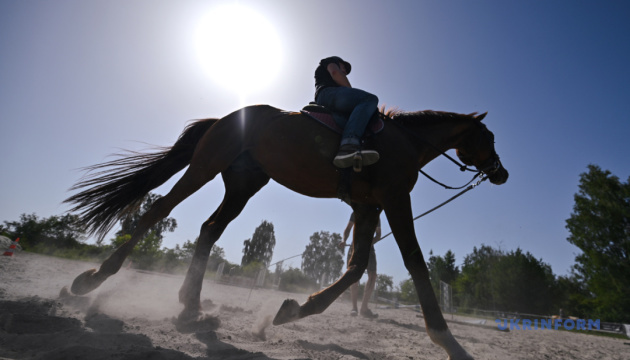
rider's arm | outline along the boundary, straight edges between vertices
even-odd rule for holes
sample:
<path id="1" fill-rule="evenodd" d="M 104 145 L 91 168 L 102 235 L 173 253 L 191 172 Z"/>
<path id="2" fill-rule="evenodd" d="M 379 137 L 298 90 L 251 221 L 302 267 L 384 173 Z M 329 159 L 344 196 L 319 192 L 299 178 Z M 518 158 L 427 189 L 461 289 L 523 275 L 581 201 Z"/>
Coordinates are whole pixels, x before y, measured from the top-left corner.
<path id="1" fill-rule="evenodd" d="M 352 87 L 346 75 L 347 75 L 345 71 L 341 68 L 340 68 L 338 64 L 334 63 L 330 63 L 329 65 L 328 63 L 327 69 L 334 81 L 340 86 L 348 87 Z"/>

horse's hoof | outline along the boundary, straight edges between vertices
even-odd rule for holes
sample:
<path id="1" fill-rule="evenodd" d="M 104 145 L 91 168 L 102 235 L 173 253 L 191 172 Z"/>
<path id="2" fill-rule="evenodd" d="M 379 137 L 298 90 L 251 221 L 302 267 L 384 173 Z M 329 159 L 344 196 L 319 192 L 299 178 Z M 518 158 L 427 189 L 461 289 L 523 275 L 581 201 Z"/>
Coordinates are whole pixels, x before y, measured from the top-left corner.
<path id="1" fill-rule="evenodd" d="M 207 332 L 214 331 L 219 328 L 221 322 L 219 318 L 215 316 L 211 316 L 206 314 L 200 313 L 196 316 L 191 317 L 191 316 L 183 311 L 179 316 L 174 322 L 176 329 L 181 333 L 202 333 Z"/>
<path id="2" fill-rule="evenodd" d="M 275 317 L 273 321 L 273 325 L 279 325 L 293 321 L 297 320 L 301 317 L 299 317 L 300 306 L 297 301 L 292 299 L 288 299 L 283 302 L 281 307 Z"/>
<path id="3" fill-rule="evenodd" d="M 100 286 L 105 279 L 99 279 L 96 277 L 97 271 L 96 269 L 90 269 L 81 274 L 75 278 L 71 287 L 71 292 L 77 295 L 84 295 L 92 291 Z"/>

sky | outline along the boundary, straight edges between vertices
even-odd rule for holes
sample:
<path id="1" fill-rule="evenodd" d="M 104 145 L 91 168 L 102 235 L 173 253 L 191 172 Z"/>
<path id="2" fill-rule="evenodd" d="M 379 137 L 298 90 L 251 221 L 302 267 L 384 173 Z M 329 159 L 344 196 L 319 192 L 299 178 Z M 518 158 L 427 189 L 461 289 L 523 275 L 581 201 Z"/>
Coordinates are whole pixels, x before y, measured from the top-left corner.
<path id="1" fill-rule="evenodd" d="M 191 119 L 221 117 L 249 104 L 269 104 L 285 110 L 298 110 L 314 98 L 313 73 L 320 59 L 337 54 L 353 65 L 349 79 L 353 86 L 376 94 L 384 105 L 410 111 L 430 109 L 463 113 L 489 112 L 484 122 L 495 135 L 496 149 L 511 177 L 500 187 L 487 182 L 414 224 L 425 258 L 452 250 L 460 267 L 466 255 L 483 244 L 510 251 L 520 248 L 551 266 L 555 275 L 567 275 L 579 250 L 567 241 L 566 219 L 570 217 L 581 174 L 593 163 L 626 181 L 630 178 L 629 146 L 630 122 L 630 1 L 336 1 L 237 1 L 91 0 L 20 1 L 0 0 L 0 222 L 19 220 L 20 214 L 35 214 L 41 218 L 63 214 L 70 208 L 62 201 L 72 194 L 68 189 L 84 175 L 80 168 L 112 159 L 107 156 L 122 149 L 141 150 L 172 145 Z M 314 232 L 343 232 L 352 210 L 338 199 L 317 199 L 301 196 L 273 182 L 258 193 L 217 242 L 230 262 L 241 263 L 243 243 L 263 220 L 274 223 L 276 242 L 272 263 L 302 253 Z M 178 221 L 177 231 L 166 235 L 162 246 L 170 248 L 196 238 L 201 224 L 216 209 L 223 197 L 223 184 L 218 177 L 174 209 L 170 216 Z M 375 245 L 379 273 L 393 276 L 395 285 L 409 277 L 392 236 Z M 414 217 L 455 194 L 420 176 L 412 194 Z M 423 169 L 432 176 L 454 187 L 470 180 L 446 159 L 436 159 Z M 236 29 L 239 18 L 212 28 L 223 42 L 201 37 L 199 28 L 205 23 L 228 18 L 222 7 L 227 5 L 252 18 Z M 165 195 L 181 173 L 153 192 Z M 238 69 L 231 68 L 230 54 L 239 53 Z M 300 267 L 300 257 L 285 261 L 285 266 Z M 389 233 L 389 225 L 382 215 L 383 234 Z M 267 77 L 254 79 L 260 65 Z M 210 59 L 229 59 L 212 64 Z"/>

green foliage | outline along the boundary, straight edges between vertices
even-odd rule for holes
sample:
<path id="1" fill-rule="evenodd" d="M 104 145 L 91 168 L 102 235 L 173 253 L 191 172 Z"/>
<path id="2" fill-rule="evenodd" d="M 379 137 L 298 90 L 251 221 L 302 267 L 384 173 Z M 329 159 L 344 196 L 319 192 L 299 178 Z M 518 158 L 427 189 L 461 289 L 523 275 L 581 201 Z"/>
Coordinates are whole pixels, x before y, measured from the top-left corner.
<path id="1" fill-rule="evenodd" d="M 308 277 L 299 269 L 290 267 L 288 270 L 282 272 L 280 279 L 279 290 L 284 291 L 290 292 L 294 292 L 307 293 L 317 289 L 317 285 L 315 281 L 312 280 Z"/>
<path id="2" fill-rule="evenodd" d="M 148 211 L 155 202 L 161 198 L 161 196 L 153 193 L 148 193 L 137 210 L 127 215 L 125 218 L 120 221 L 121 229 L 116 234 L 115 236 L 132 235 L 139 222 L 140 218 Z M 164 233 L 169 232 L 173 232 L 177 226 L 177 221 L 173 218 L 165 218 L 158 222 L 157 224 L 150 228 L 145 237 L 151 236 L 159 238 L 161 243 Z"/>
<path id="3" fill-rule="evenodd" d="M 276 241 L 273 224 L 263 220 L 261 224 L 256 228 L 252 238 L 244 241 L 243 258 L 242 256 L 241 266 L 244 266 L 253 262 L 258 262 L 263 264 L 266 266 L 270 263 L 275 245 Z"/>
<path id="4" fill-rule="evenodd" d="M 573 272 L 577 280 L 584 283 L 586 292 L 581 292 L 583 306 L 590 316 L 599 318 L 604 321 L 630 322 L 630 177 L 625 184 L 616 177 L 594 165 L 588 165 L 588 173 L 581 173 L 578 192 L 574 197 L 575 202 L 572 214 L 565 224 L 571 235 L 566 239 L 583 251 L 576 256 Z"/>
<path id="5" fill-rule="evenodd" d="M 375 290 L 377 296 L 381 296 L 387 298 L 391 298 L 391 294 L 393 287 L 393 277 L 383 274 L 378 274 L 376 279 Z"/>
<path id="6" fill-rule="evenodd" d="M 0 224 L 0 235 L 3 236 L 8 237 L 12 234 L 10 234 L 8 228 L 4 225 Z"/>
<path id="7" fill-rule="evenodd" d="M 551 290 L 554 285 L 555 279 L 550 266 L 540 260 L 535 259 L 529 252 L 524 253 L 518 247 L 517 250 L 507 253 L 499 259 L 494 270 L 496 280 L 494 284 L 497 294 L 495 294 L 496 308 L 503 310 L 508 310 L 532 314 L 545 314 L 552 311 L 552 294 Z"/>
<path id="8" fill-rule="evenodd" d="M 224 249 L 219 246 L 214 245 L 209 256 L 207 267 L 210 270 L 215 271 L 219 265 L 223 262 L 228 262 L 225 258 L 225 253 Z M 182 244 L 181 248 L 178 248 L 180 259 L 187 262 L 191 261 L 196 249 L 196 241 L 194 242 L 188 240 Z"/>
<path id="9" fill-rule="evenodd" d="M 227 260 L 225 258 L 225 254 L 224 249 L 216 245 L 214 245 L 211 251 L 208 262 L 207 268 L 210 270 L 215 271 L 221 263 L 226 262 L 227 264 Z"/>
<path id="10" fill-rule="evenodd" d="M 461 274 L 453 286 L 458 299 L 460 299 L 460 305 L 465 307 L 491 309 L 495 305 L 493 292 L 494 276 L 492 270 L 494 265 L 498 260 L 501 255 L 500 251 L 494 249 L 489 246 L 482 245 L 481 248 L 473 247 L 473 253 L 465 256 Z"/>
<path id="11" fill-rule="evenodd" d="M 130 239 L 132 235 L 123 233 L 131 228 L 129 219 L 135 219 L 139 218 L 138 214 L 132 214 L 121 224 L 125 231 L 121 230 L 115 238 L 111 240 L 111 245 L 100 244 L 96 245 L 83 243 L 85 236 L 85 230 L 79 220 L 78 216 L 70 214 L 40 219 L 34 214 L 28 215 L 22 214 L 19 221 L 10 222 L 6 221 L 4 226 L 0 226 L 0 230 L 10 238 L 20 237 L 20 244 L 25 250 L 60 257 L 79 260 L 102 261 L 108 256 L 119 246 Z M 139 242 L 130 257 L 135 267 L 149 270 L 171 273 L 183 273 L 189 264 L 193 253 L 195 244 L 189 241 L 185 242 L 182 247 L 176 245 L 174 249 L 160 249 L 162 242 L 161 234 L 167 231 L 172 231 L 176 225 L 175 219 L 168 219 L 148 233 L 146 237 Z M 209 264 L 216 264 L 214 268 L 224 260 L 225 253 L 220 247 L 214 246 L 209 259 Z M 156 200 L 160 196 L 152 195 L 145 202 L 139 211 L 148 208 L 149 204 Z"/>
<path id="12" fill-rule="evenodd" d="M 151 269 L 158 261 L 163 254 L 160 250 L 162 238 L 157 236 L 155 233 L 151 232 L 144 237 L 134 248 L 129 257 L 131 261 L 133 261 L 136 267 L 142 269 Z M 126 234 L 124 235 L 120 235 L 111 240 L 111 245 L 116 249 L 126 242 L 131 239 L 131 235 Z"/>
<path id="13" fill-rule="evenodd" d="M 411 304 L 418 304 L 419 300 L 413 280 L 410 278 L 399 283 L 400 291 L 400 301 L 404 303 Z"/>
<path id="14" fill-rule="evenodd" d="M 592 294 L 586 289 L 586 285 L 574 274 L 569 276 L 559 276 L 556 281 L 556 285 L 554 288 L 554 303 L 557 309 L 562 309 L 565 315 L 577 316 L 583 318 L 589 318 L 593 307 L 593 303 Z"/>
<path id="15" fill-rule="evenodd" d="M 315 282 L 319 282 L 323 276 L 329 281 L 336 279 L 340 276 L 344 264 L 343 255 L 337 246 L 341 241 L 341 235 L 336 233 L 332 233 L 321 231 L 313 234 L 310 238 L 310 241 L 302 255 L 302 262 L 301 267 L 304 274 Z"/>
<path id="16" fill-rule="evenodd" d="M 80 244 L 76 246 L 68 248 L 64 248 L 50 245 L 42 242 L 33 247 L 27 249 L 32 252 L 54 256 L 63 258 L 76 260 L 99 261 L 105 260 L 106 257 L 111 253 L 112 249 L 107 247 L 99 247 L 88 244 Z"/>
<path id="17" fill-rule="evenodd" d="M 183 253 L 178 244 L 174 249 L 170 249 L 166 248 L 156 254 L 156 258 L 159 260 L 154 262 L 157 266 L 153 266 L 153 270 L 158 270 L 162 272 L 169 273 L 180 273 L 184 272 L 188 264 L 183 255 Z"/>
<path id="18" fill-rule="evenodd" d="M 172 270 L 177 267 L 175 263 L 181 259 L 181 250 L 177 248 L 171 251 L 160 251 L 164 233 L 174 231 L 177 226 L 176 220 L 172 218 L 165 218 L 149 229 L 142 239 L 137 243 L 129 257 L 133 262 L 135 267 L 142 269 L 157 269 L 162 271 L 168 268 Z M 161 196 L 153 193 L 150 193 L 146 195 L 141 204 L 135 212 L 130 213 L 120 221 L 121 229 L 116 233 L 116 237 L 111 240 L 111 245 L 116 249 L 130 239 L 141 218 Z"/>
<path id="19" fill-rule="evenodd" d="M 434 256 L 431 250 L 430 255 L 427 265 L 432 286 L 435 293 L 439 295 L 440 284 L 440 280 L 448 284 L 453 284 L 459 275 L 459 269 L 455 264 L 455 254 L 449 249 L 442 258 L 442 256 Z"/>
<path id="20" fill-rule="evenodd" d="M 191 260 L 194 254 L 196 243 L 189 240 L 186 240 L 182 245 L 180 250 L 181 252 L 181 258 L 185 260 Z"/>
<path id="21" fill-rule="evenodd" d="M 466 255 L 462 269 L 461 274 L 455 282 L 455 290 L 462 306 L 472 308 L 487 309 L 535 314 L 544 314 L 552 311 L 552 289 L 556 283 L 550 266 L 539 260 L 535 259 L 529 252 L 523 253 L 520 249 L 506 253 L 483 244 L 478 250 L 475 246 L 472 254 Z"/>
<path id="22" fill-rule="evenodd" d="M 22 214 L 19 221 L 8 222 L 4 222 L 6 227 L 4 231 L 13 239 L 20 237 L 20 243 L 24 249 L 39 246 L 43 248 L 74 248 L 79 247 L 81 241 L 85 240 L 84 229 L 77 215 L 68 214 L 61 216 L 52 216 L 48 218 L 40 219 L 34 214 Z"/>
<path id="23" fill-rule="evenodd" d="M 242 266 L 241 273 L 240 275 L 246 277 L 254 277 L 258 274 L 261 269 L 265 269 L 265 267 L 262 263 L 255 261 L 252 262 L 244 266 Z"/>

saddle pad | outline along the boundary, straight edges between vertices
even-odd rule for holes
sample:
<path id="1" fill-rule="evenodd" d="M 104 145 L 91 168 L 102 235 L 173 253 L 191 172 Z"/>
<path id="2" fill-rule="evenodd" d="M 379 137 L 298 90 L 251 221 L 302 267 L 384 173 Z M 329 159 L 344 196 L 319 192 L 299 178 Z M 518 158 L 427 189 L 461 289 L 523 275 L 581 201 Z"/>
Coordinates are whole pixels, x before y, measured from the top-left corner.
<path id="1" fill-rule="evenodd" d="M 305 110 L 301 110 L 301 114 L 302 113 L 308 116 L 324 125 L 339 134 L 343 134 L 343 129 L 337 125 L 331 113 L 317 112 Z M 368 124 L 366 131 L 376 134 L 381 131 L 384 127 L 384 123 L 381 117 L 379 116 L 376 118 L 372 118 Z"/>

